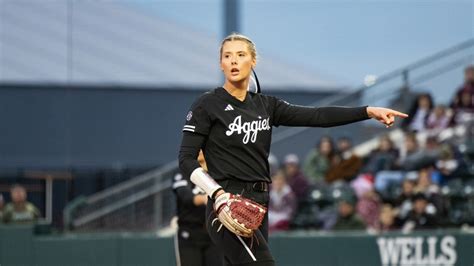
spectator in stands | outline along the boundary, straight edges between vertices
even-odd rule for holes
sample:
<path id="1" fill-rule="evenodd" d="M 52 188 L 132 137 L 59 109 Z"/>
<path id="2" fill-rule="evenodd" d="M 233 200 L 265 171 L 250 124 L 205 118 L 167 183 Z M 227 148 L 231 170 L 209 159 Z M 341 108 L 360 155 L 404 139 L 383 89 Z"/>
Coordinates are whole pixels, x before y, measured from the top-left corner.
<path id="1" fill-rule="evenodd" d="M 455 157 L 454 152 L 452 147 L 448 145 L 443 145 L 441 148 L 440 155 L 438 159 L 435 164 L 437 169 L 441 175 L 441 178 L 440 183 L 450 179 L 457 171 L 459 169 L 460 163 Z"/>
<path id="2" fill-rule="evenodd" d="M 22 186 L 17 184 L 12 186 L 10 190 L 11 198 L 12 202 L 7 204 L 4 211 L 3 216 L 3 221 L 6 223 L 14 223 L 16 224 L 31 223 L 35 222 L 40 217 L 40 213 L 38 209 L 31 203 L 27 201 L 27 194 L 26 189 Z"/>
<path id="3" fill-rule="evenodd" d="M 394 206 L 396 209 L 398 215 L 397 215 L 400 220 L 404 220 L 407 216 L 410 211 L 411 211 L 412 207 L 413 198 L 415 194 L 416 178 L 418 177 L 411 177 L 409 174 L 406 179 L 403 181 L 402 186 L 402 191 L 400 195 L 394 200 Z"/>
<path id="4" fill-rule="evenodd" d="M 421 229 L 432 229 L 438 226 L 438 220 L 433 209 L 429 208 L 429 202 L 425 195 L 418 193 L 413 198 L 413 209 L 409 213 L 407 217 L 403 226 L 403 231 L 408 232 L 414 229 L 416 230 Z"/>
<path id="5" fill-rule="evenodd" d="M 364 172 L 368 172 L 374 174 L 378 173 L 379 171 L 386 170 L 394 170 L 397 158 L 399 153 L 389 136 L 390 135 L 383 135 L 379 140 L 379 145 L 377 149 L 371 152 L 367 163 L 365 167 Z"/>
<path id="6" fill-rule="evenodd" d="M 398 168 L 405 171 L 413 171 L 426 164 L 432 163 L 436 160 L 432 158 L 420 148 L 416 135 L 417 133 L 409 132 L 405 134 L 404 147 L 402 155 L 398 159 L 396 166 Z M 380 194 L 381 192 L 385 198 L 391 185 L 399 185 L 403 181 L 404 175 L 404 171 L 381 171 L 376 174 L 375 181 L 375 185 L 376 189 Z"/>
<path id="7" fill-rule="evenodd" d="M 355 193 L 358 198 L 360 199 L 366 192 L 374 189 L 374 177 L 369 173 L 363 173 L 358 175 L 355 179 L 350 182 L 350 186 Z"/>
<path id="8" fill-rule="evenodd" d="M 378 223 L 377 227 L 377 231 L 382 232 L 392 231 L 393 230 L 398 229 L 398 226 L 396 222 L 396 212 L 390 204 L 385 204 L 381 207 L 380 211 Z"/>
<path id="9" fill-rule="evenodd" d="M 298 200 L 304 200 L 307 196 L 310 186 L 308 179 L 304 175 L 301 170 L 299 164 L 299 157 L 295 154 L 289 154 L 285 156 L 284 161 L 283 169 L 286 177 L 286 183 L 288 184 Z"/>
<path id="10" fill-rule="evenodd" d="M 427 136 L 424 149 L 422 149 L 423 158 L 420 160 L 417 166 L 417 169 L 419 169 L 433 166 L 441 155 L 442 147 L 442 146 L 436 135 Z"/>
<path id="11" fill-rule="evenodd" d="M 428 198 L 433 194 L 438 194 L 440 190 L 438 185 L 432 183 L 432 170 L 429 168 L 423 168 L 418 171 L 418 176 L 417 183 L 415 189 L 414 188 L 415 193 L 422 193 L 428 197 Z"/>
<path id="12" fill-rule="evenodd" d="M 332 138 L 326 136 L 321 138 L 316 148 L 311 151 L 306 158 L 304 163 L 303 170 L 304 174 L 311 180 L 315 183 L 324 183 L 324 177 L 329 169 L 330 163 L 335 153 L 335 151 L 333 143 Z"/>
<path id="13" fill-rule="evenodd" d="M 0 194 L 0 223 L 4 222 L 3 221 L 3 217 L 4 205 L 4 199 L 2 194 Z"/>
<path id="14" fill-rule="evenodd" d="M 439 155 L 440 151 L 439 149 L 440 147 L 438 140 L 433 136 L 427 138 L 426 144 L 424 149 L 420 147 L 417 137 L 415 133 L 407 133 L 405 136 L 405 153 L 401 156 L 399 161 L 399 165 L 403 170 L 410 171 L 417 170 L 423 167 L 434 164 Z"/>
<path id="15" fill-rule="evenodd" d="M 339 154 L 343 154 L 350 151 L 352 148 L 352 141 L 350 138 L 346 137 L 339 137 L 337 141 L 337 151 Z M 346 156 L 342 155 L 344 156 L 342 157 L 348 157 Z"/>
<path id="16" fill-rule="evenodd" d="M 402 171 L 381 171 L 376 174 L 375 179 L 375 188 L 377 192 L 381 194 L 384 199 L 386 198 L 390 198 L 392 189 L 394 186 L 399 187 L 402 182 L 403 182 L 404 176 L 404 172 Z"/>
<path id="17" fill-rule="evenodd" d="M 364 222 L 369 228 L 373 229 L 377 228 L 382 202 L 379 196 L 373 188 L 364 192 L 359 199 L 356 206 L 357 214 L 361 217 Z"/>
<path id="18" fill-rule="evenodd" d="M 466 67 L 464 73 L 464 84 L 458 88 L 456 92 L 453 100 L 450 107 L 454 110 L 454 122 L 463 122 L 463 114 L 468 113 L 474 113 L 474 65 L 469 65 L 471 66 Z"/>
<path id="19" fill-rule="evenodd" d="M 409 117 L 402 122 L 402 128 L 403 128 L 409 131 L 414 131 L 416 132 L 425 130 L 427 122 L 428 117 L 433 107 L 433 101 L 431 95 L 428 93 L 424 93 L 418 95 L 416 99 L 412 105 L 408 113 Z"/>
<path id="20" fill-rule="evenodd" d="M 417 160 L 422 157 L 422 153 L 416 136 L 416 133 L 406 133 L 404 137 L 404 152 L 400 157 L 399 165 L 407 170 L 414 170 L 413 162 Z M 406 163 L 407 161 L 408 165 L 404 163 Z"/>
<path id="21" fill-rule="evenodd" d="M 279 171 L 272 177 L 272 181 L 270 193 L 270 198 L 268 210 L 269 214 L 269 231 L 271 232 L 288 230 L 292 218 L 295 213 L 297 204 L 297 200 L 290 187 L 286 182 L 285 172 Z"/>
<path id="22" fill-rule="evenodd" d="M 446 106 L 442 105 L 437 105 L 434 109 L 430 114 L 427 121 L 427 128 L 431 130 L 433 130 L 438 133 L 449 126 L 450 120 Z"/>
<path id="23" fill-rule="evenodd" d="M 421 169 L 418 173 L 418 178 L 417 183 L 415 189 L 414 188 L 415 193 L 421 193 L 431 202 L 437 213 L 445 214 L 445 208 L 443 199 L 440 193 L 440 189 L 438 185 L 432 182 L 433 176 L 436 176 L 437 173 L 431 168 L 425 168 Z"/>
<path id="24" fill-rule="evenodd" d="M 279 170 L 280 166 L 279 162 L 277 158 L 274 154 L 270 153 L 268 159 L 270 170 L 270 176 L 272 176 Z"/>
<path id="25" fill-rule="evenodd" d="M 354 179 L 359 172 L 361 168 L 363 163 L 361 158 L 356 155 L 352 153 L 352 141 L 348 138 L 344 137 L 339 139 L 337 143 L 338 147 L 338 153 L 332 157 L 329 168 L 325 176 L 325 182 L 330 183 L 338 181 L 350 181 Z"/>
<path id="26" fill-rule="evenodd" d="M 355 210 L 356 198 L 350 195 L 344 195 L 340 200 L 338 204 L 338 217 L 336 222 L 332 230 L 361 230 L 366 228 L 366 226 L 361 218 L 356 214 Z"/>

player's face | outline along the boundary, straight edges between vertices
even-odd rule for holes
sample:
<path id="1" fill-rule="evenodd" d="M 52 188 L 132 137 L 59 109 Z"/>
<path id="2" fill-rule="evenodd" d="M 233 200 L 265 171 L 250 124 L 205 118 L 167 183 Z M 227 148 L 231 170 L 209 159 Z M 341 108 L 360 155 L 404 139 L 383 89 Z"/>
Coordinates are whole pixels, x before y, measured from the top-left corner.
<path id="1" fill-rule="evenodd" d="M 221 60 L 221 67 L 227 80 L 233 83 L 241 82 L 249 79 L 252 67 L 255 67 L 256 61 L 252 56 L 247 43 L 244 41 L 235 40 L 237 41 L 229 41 L 224 43 L 222 51 Z"/>

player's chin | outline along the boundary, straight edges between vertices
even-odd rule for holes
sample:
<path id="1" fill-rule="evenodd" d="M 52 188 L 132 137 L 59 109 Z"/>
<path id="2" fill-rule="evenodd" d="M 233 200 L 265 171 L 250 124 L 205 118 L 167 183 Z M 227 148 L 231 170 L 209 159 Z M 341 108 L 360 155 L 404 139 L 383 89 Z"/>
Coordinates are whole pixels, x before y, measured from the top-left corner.
<path id="1" fill-rule="evenodd" d="M 228 80 L 233 83 L 239 83 L 245 81 L 246 78 L 242 75 L 229 75 L 231 76 L 227 76 L 227 80 Z"/>

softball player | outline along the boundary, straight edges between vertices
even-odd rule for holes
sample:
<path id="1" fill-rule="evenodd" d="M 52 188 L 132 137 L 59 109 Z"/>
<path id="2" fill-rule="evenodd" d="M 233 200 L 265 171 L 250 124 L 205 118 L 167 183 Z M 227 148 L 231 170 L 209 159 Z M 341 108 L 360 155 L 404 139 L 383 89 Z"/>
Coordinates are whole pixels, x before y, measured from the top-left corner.
<path id="1" fill-rule="evenodd" d="M 224 221 L 222 217 L 216 215 L 221 205 L 232 198 L 232 194 L 239 194 L 264 206 L 268 206 L 269 194 L 268 188 L 270 181 L 268 158 L 271 140 L 272 126 L 294 126 L 327 127 L 337 126 L 373 118 L 379 120 L 388 127 L 394 123 L 395 116 L 406 117 L 406 115 L 390 109 L 366 106 L 353 108 L 337 107 L 308 107 L 293 105 L 274 97 L 248 91 L 252 71 L 257 62 L 257 54 L 255 44 L 244 35 L 232 34 L 222 41 L 220 49 L 220 65 L 225 77 L 224 85 L 204 94 L 195 101 L 187 115 L 179 155 L 181 173 L 191 176 L 191 181 L 204 190 L 209 197 L 206 213 L 206 223 L 211 239 L 222 251 L 227 265 L 274 265 L 275 263 L 268 246 L 268 213 L 252 237 L 242 237 L 231 232 L 226 225 L 231 221 Z M 202 169 L 196 159 L 199 149 L 203 149 L 209 171 Z"/>
<path id="2" fill-rule="evenodd" d="M 205 216 L 207 200 L 207 196 L 204 191 L 190 182 L 188 182 L 189 178 L 183 178 L 183 174 L 177 173 L 173 180 L 172 187 L 177 199 L 178 230 L 175 236 L 175 249 L 177 266 L 223 266 L 223 257 L 209 237 L 205 224 Z M 207 169 L 203 154 L 200 152 L 198 158 L 200 165 L 203 169 Z"/>

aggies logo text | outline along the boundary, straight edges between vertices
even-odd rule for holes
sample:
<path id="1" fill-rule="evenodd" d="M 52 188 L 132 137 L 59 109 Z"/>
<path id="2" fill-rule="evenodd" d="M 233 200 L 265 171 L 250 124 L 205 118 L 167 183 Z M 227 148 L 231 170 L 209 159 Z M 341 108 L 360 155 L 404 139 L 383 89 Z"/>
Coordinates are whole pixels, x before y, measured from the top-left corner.
<path id="1" fill-rule="evenodd" d="M 242 123 L 242 116 L 237 116 L 232 123 L 228 125 L 228 129 L 225 135 L 230 136 L 235 133 L 239 135 L 244 133 L 243 144 L 248 144 L 249 140 L 253 143 L 256 143 L 257 135 L 259 131 L 267 130 L 271 130 L 269 119 L 271 118 L 262 119 L 261 117 L 257 120 Z"/>

